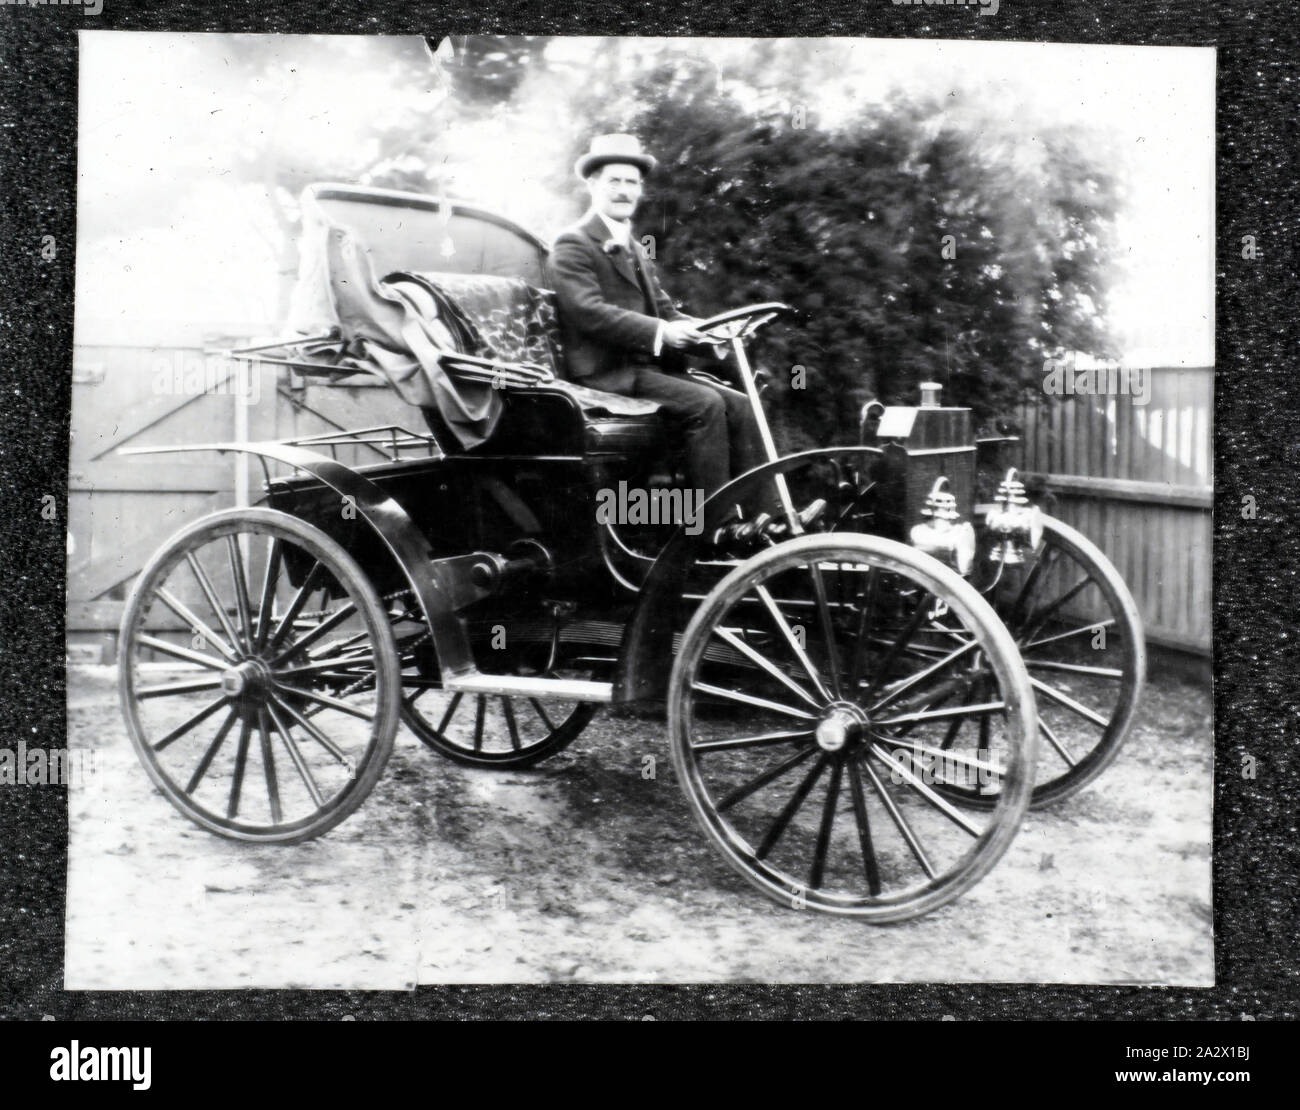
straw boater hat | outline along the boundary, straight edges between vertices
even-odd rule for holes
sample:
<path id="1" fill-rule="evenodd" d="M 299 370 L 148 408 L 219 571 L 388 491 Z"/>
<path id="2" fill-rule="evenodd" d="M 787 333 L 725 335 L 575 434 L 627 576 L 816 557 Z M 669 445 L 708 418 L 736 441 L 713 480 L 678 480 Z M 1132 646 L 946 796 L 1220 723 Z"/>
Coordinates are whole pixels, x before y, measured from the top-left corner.
<path id="1" fill-rule="evenodd" d="M 648 174 L 656 165 L 656 159 L 642 150 L 639 138 L 630 134 L 606 134 L 593 137 L 589 151 L 575 162 L 575 171 L 579 178 L 584 179 L 590 174 L 604 165 L 614 163 L 634 165 L 640 169 L 643 175 Z"/>

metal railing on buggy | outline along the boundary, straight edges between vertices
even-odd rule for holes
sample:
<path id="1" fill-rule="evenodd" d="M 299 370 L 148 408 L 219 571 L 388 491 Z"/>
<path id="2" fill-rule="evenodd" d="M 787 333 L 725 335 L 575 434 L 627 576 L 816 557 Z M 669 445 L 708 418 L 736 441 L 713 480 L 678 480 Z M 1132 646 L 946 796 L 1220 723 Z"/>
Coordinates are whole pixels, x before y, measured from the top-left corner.
<path id="1" fill-rule="evenodd" d="M 333 332 L 314 337 L 235 348 L 205 348 L 205 354 L 233 360 L 242 360 L 292 369 L 305 374 L 338 378 L 362 374 L 383 377 L 379 371 L 359 363 L 352 356 L 342 355 L 343 337 Z M 512 386 L 524 388 L 554 381 L 552 372 L 539 364 L 526 362 L 504 362 L 449 350 L 437 350 L 437 358 L 440 366 L 454 377 L 499 387 Z M 327 361 L 309 356 L 327 352 L 332 353 L 333 361 Z M 293 357 L 296 352 L 309 357 Z M 274 352 L 289 352 L 281 357 Z"/>
<path id="2" fill-rule="evenodd" d="M 205 354 L 288 369 L 308 377 L 327 378 L 336 384 L 348 378 L 362 376 L 391 384 L 381 371 L 343 353 L 343 337 L 335 331 L 312 337 L 239 347 L 205 348 Z M 339 446 L 366 447 L 391 463 L 410 457 L 410 449 L 424 457 L 439 457 L 447 452 L 433 433 L 418 433 L 395 423 L 352 430 L 344 429 L 281 441 L 290 446 L 326 447 L 337 462 Z M 552 372 L 536 363 L 508 363 L 449 350 L 437 350 L 438 365 L 453 379 L 489 385 L 495 388 L 528 388 L 548 384 L 556 380 Z"/>

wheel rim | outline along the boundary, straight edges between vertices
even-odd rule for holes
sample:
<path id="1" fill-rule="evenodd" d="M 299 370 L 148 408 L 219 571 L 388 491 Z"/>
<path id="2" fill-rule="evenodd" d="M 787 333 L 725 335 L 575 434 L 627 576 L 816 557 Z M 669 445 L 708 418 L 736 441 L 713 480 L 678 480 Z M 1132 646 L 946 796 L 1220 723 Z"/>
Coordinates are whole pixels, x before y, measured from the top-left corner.
<path id="1" fill-rule="evenodd" d="M 443 691 L 437 680 L 408 679 L 402 703 L 402 720 L 425 745 L 448 757 L 468 765 L 491 766 L 526 766 L 556 753 L 576 738 L 598 709 L 595 704 Z"/>
<path id="2" fill-rule="evenodd" d="M 977 584 L 1014 637 L 1034 686 L 1038 709 L 1040 752 L 1032 805 L 1038 806 L 1062 801 L 1088 786 L 1114 761 L 1125 739 L 1137 706 L 1145 676 L 1145 646 L 1140 617 L 1124 582 L 1107 558 L 1079 532 L 1046 516 L 1041 544 L 1020 563 L 1008 566 L 982 557 L 977 568 Z"/>
<path id="3" fill-rule="evenodd" d="M 912 918 L 954 898 L 984 875 L 1007 848 L 1028 802 L 1035 746 L 1034 699 L 1011 639 L 973 588 L 935 561 L 891 540 L 842 534 L 797 538 L 754 557 L 727 576 L 692 619 L 679 650 L 670 692 L 670 731 L 675 766 L 699 822 L 733 867 L 772 898 L 787 905 L 884 921 Z M 998 783 L 986 812 L 961 812 L 934 785 L 958 773 Z M 981 703 L 952 704 L 953 674 L 967 671 L 987 677 L 996 694 Z M 941 746 L 953 720 L 969 722 L 985 746 L 981 755 Z"/>
<path id="4" fill-rule="evenodd" d="M 124 614 L 120 668 L 121 700 L 133 743 L 150 776 L 176 807 L 205 828 L 238 839 L 291 842 L 319 834 L 349 815 L 373 785 L 390 751 L 398 716 L 397 654 L 377 596 L 344 550 L 315 528 L 270 510 L 238 510 L 202 520 L 173 539 L 141 574 Z"/>
<path id="5" fill-rule="evenodd" d="M 563 749 L 579 735 L 600 708 L 595 704 L 573 701 L 444 691 L 436 674 L 436 661 L 428 657 L 428 639 L 420 614 L 414 610 L 409 602 L 392 613 L 403 666 L 401 720 L 425 746 L 455 761 L 469 766 L 519 767 L 532 765 Z M 590 678 L 590 670 L 548 666 L 549 649 L 546 644 L 529 645 L 521 651 L 492 652 L 490 642 L 478 645 L 477 654 L 487 662 L 499 656 L 501 668 L 510 673 L 554 677 Z M 495 626 L 504 634 L 505 625 Z"/>

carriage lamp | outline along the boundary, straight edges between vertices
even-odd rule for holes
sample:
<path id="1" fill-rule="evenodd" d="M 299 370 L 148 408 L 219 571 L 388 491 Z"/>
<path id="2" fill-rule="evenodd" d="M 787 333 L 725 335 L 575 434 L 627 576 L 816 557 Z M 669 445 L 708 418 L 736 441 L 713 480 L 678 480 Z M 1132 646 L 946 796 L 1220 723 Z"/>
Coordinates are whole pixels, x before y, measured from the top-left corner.
<path id="1" fill-rule="evenodd" d="M 948 481 L 947 477 L 939 477 L 934 483 L 920 515 L 930 518 L 912 527 L 910 538 L 912 545 L 923 552 L 937 558 L 962 575 L 968 575 L 973 564 L 976 544 L 974 529 L 968 520 L 961 522 L 954 495 L 947 490 Z"/>
<path id="2" fill-rule="evenodd" d="M 1031 505 L 1015 468 L 1010 468 L 998 489 L 993 507 L 986 516 L 986 524 L 993 541 L 989 554 L 990 561 L 1007 565 L 1017 565 L 1024 563 L 1026 547 L 1031 551 L 1037 548 L 1041 540 L 1043 529 L 1042 514 L 1038 507 Z"/>
<path id="3" fill-rule="evenodd" d="M 872 399 L 864 403 L 860 411 L 859 424 L 859 443 L 866 444 L 873 442 L 881 419 L 886 411 L 886 406 L 878 400 Z"/>

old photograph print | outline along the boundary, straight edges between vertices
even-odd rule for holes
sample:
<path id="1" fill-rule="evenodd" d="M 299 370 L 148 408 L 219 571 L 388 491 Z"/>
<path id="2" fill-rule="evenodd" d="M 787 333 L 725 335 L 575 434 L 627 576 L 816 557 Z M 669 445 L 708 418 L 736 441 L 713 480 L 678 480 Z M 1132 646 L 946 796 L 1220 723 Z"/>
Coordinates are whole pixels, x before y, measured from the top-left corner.
<path id="1" fill-rule="evenodd" d="M 1210 681 L 1215 53 L 1204 49 L 896 40 L 287 36 L 89 31 L 80 33 L 77 263 L 68 539 L 68 760 L 56 768 L 36 749 L 0 753 L 7 780 L 70 777 L 65 987 L 74 990 L 282 987 L 401 989 L 430 983 L 963 982 L 1212 985 L 1212 715 Z"/>

